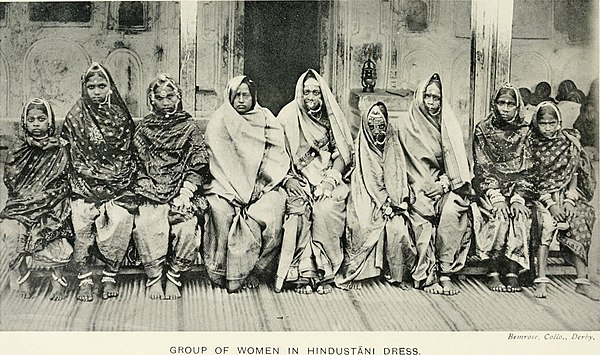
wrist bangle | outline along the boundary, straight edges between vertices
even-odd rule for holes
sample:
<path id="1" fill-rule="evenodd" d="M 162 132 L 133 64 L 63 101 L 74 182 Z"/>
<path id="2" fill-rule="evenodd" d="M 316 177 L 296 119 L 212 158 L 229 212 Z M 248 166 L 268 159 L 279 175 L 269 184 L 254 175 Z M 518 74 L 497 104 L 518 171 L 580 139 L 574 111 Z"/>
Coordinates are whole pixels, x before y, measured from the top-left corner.
<path id="1" fill-rule="evenodd" d="M 183 184 L 183 188 L 187 188 L 188 189 L 193 193 L 197 190 L 197 185 L 194 184 L 186 180 Z"/>
<path id="2" fill-rule="evenodd" d="M 525 202 L 524 198 L 517 194 L 515 194 L 511 197 L 510 202 L 511 204 L 518 203 L 523 204 L 524 206 Z"/>
<path id="3" fill-rule="evenodd" d="M 336 186 L 341 182 L 342 178 L 341 174 L 338 170 L 334 169 L 328 169 L 325 174 L 327 178 L 331 178 L 334 182 L 333 185 Z"/>
<path id="4" fill-rule="evenodd" d="M 575 201 L 573 201 L 573 200 L 569 198 L 565 198 L 564 201 L 565 204 L 570 204 L 575 207 L 576 205 Z"/>

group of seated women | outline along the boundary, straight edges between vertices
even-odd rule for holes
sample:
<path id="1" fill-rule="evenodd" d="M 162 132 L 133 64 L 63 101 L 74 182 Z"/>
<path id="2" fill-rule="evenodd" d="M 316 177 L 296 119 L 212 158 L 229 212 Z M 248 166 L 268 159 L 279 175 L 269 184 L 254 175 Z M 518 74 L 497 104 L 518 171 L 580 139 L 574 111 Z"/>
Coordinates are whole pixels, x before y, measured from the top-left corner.
<path id="1" fill-rule="evenodd" d="M 390 121 L 385 103 L 376 102 L 362 119 L 358 135 L 353 140 L 346 117 L 324 79 L 311 68 L 297 80 L 294 99 L 276 116 L 258 103 L 257 85 L 246 76 L 233 77 L 226 87 L 222 106 L 211 115 L 204 135 L 182 104 L 180 87 L 169 74 L 159 74 L 147 88 L 149 112 L 136 126 L 107 69 L 95 62 L 82 74 L 80 98 L 67 115 L 59 133 L 56 129 L 54 113 L 48 101 L 36 97 L 25 104 L 21 118 L 21 139 L 6 162 L 5 173 L 8 201 L 0 215 L 2 226 L 0 237 L 6 244 L 14 287 L 23 298 L 33 295 L 32 261 L 52 269 L 52 300 L 63 300 L 68 283 L 63 267 L 70 262 L 77 271 L 79 301 L 92 301 L 95 295 L 93 266 L 97 259 L 103 262 L 101 298 L 118 297 L 117 275 L 131 238 L 147 277 L 146 292 L 151 299 L 176 299 L 181 297 L 181 276 L 195 261 L 203 264 L 211 282 L 232 292 L 258 287 L 263 278 L 278 292 L 288 288 L 302 294 L 329 294 L 334 288 L 360 289 L 362 281 L 377 277 L 402 289 L 418 288 L 432 294 L 455 295 L 460 291 L 454 279 L 472 254 L 488 264 L 487 286 L 494 292 L 520 292 L 519 273 L 532 269 L 532 245 L 539 245 L 535 297 L 547 297 L 546 261 L 551 244 L 557 242 L 577 271 L 576 292 L 597 300 L 587 278 L 587 265 L 595 214 L 589 203 L 595 188 L 595 176 L 576 130 L 561 129 L 561 110 L 551 101 L 538 103 L 530 121 L 525 119 L 525 105 L 519 90 L 507 83 L 494 94 L 491 114 L 475 128 L 473 165 L 468 158 L 459 123 L 444 95 L 440 75 L 434 74 L 418 86 L 406 117 Z"/>

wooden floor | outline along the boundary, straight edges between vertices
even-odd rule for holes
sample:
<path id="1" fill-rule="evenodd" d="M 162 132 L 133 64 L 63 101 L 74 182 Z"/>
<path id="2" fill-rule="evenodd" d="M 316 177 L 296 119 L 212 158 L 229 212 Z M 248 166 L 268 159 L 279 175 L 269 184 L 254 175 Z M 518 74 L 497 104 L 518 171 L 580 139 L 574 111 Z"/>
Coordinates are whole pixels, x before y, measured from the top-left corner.
<path id="1" fill-rule="evenodd" d="M 344 291 L 336 288 L 330 295 L 301 295 L 291 291 L 276 293 L 264 283 L 257 289 L 231 295 L 221 289 L 213 287 L 202 272 L 193 272 L 184 284 L 182 299 L 175 301 L 157 301 L 146 298 L 143 275 L 131 274 L 120 276 L 120 298 L 102 301 L 98 296 L 90 303 L 78 302 L 75 297 L 75 287 L 70 285 L 67 299 L 59 302 L 49 301 L 51 287 L 47 276 L 35 278 L 39 284 L 32 299 L 22 299 L 8 288 L 8 277 L 4 274 L 0 279 L 0 330 L 21 331 L 278 331 L 500 331 L 538 330 L 551 331 L 600 330 L 600 303 L 592 301 L 574 292 L 574 276 L 556 275 L 551 277 L 550 294 L 546 300 L 534 299 L 531 287 L 518 294 L 502 294 L 489 291 L 478 276 L 464 276 L 459 282 L 461 293 L 455 296 L 430 295 L 418 290 L 403 291 L 384 282 L 374 281 L 364 285 L 362 290 Z"/>

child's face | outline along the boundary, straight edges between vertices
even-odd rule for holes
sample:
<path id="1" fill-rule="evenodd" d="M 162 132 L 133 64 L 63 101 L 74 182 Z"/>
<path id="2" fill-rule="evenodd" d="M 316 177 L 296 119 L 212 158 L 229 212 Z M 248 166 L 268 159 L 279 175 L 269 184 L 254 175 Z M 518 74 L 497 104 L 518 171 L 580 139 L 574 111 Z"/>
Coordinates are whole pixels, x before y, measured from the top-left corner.
<path id="1" fill-rule="evenodd" d="M 252 107 L 252 96 L 249 88 L 246 83 L 242 83 L 238 88 L 235 94 L 233 101 L 233 106 L 236 111 L 241 114 L 247 113 Z"/>
<path id="2" fill-rule="evenodd" d="M 558 130 L 559 128 L 558 120 L 552 114 L 548 113 L 544 113 L 541 117 L 539 117 L 537 121 L 539 132 L 541 135 L 547 138 L 553 138 Z"/>
<path id="3" fill-rule="evenodd" d="M 509 121 L 514 118 L 517 110 L 517 106 L 516 102 L 512 96 L 508 94 L 502 94 L 497 98 L 495 103 L 498 113 L 500 117 L 503 121 Z"/>
<path id="4" fill-rule="evenodd" d="M 179 98 L 176 91 L 172 87 L 167 85 L 167 86 L 158 87 L 154 89 L 154 105 L 157 110 L 164 113 L 171 113 L 175 111 L 179 102 Z"/>
<path id="5" fill-rule="evenodd" d="M 98 74 L 94 74 L 88 78 L 86 82 L 86 86 L 87 92 L 93 103 L 99 104 L 105 101 L 110 89 L 108 81 L 104 78 Z"/>
<path id="6" fill-rule="evenodd" d="M 32 136 L 36 138 L 40 138 L 44 137 L 48 135 L 49 127 L 49 119 L 46 113 L 39 109 L 35 108 L 28 110 L 26 118 L 26 126 L 27 130 Z"/>

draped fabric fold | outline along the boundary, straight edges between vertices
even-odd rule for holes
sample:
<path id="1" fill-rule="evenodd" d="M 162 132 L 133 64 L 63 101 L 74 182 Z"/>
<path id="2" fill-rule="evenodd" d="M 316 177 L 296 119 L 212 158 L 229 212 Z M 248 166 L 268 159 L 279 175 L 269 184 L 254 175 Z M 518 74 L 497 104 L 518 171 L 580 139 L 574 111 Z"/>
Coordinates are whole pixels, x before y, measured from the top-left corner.
<path id="1" fill-rule="evenodd" d="M 69 261 L 72 251 L 67 239 L 72 239 L 72 230 L 70 222 L 70 214 L 71 208 L 69 202 L 70 189 L 68 183 L 68 156 L 62 140 L 55 138 L 55 121 L 54 114 L 49 104 L 44 99 L 33 99 L 25 105 L 21 118 L 20 140 L 10 152 L 5 164 L 4 181 L 8 194 L 5 208 L 0 213 L 0 221 L 5 219 L 1 233 L 9 244 L 11 266 L 17 266 L 22 257 L 30 255 L 48 266 L 57 266 Z M 48 138 L 36 139 L 27 132 L 25 123 L 28 109 L 33 103 L 43 104 L 46 108 L 49 124 Z M 8 220 L 19 222 L 14 224 Z"/>
<path id="2" fill-rule="evenodd" d="M 416 90 L 406 118 L 398 120 L 397 124 L 392 125 L 392 131 L 386 142 L 384 167 L 394 164 L 397 174 L 405 174 L 398 181 L 407 185 L 388 189 L 392 201 L 397 204 L 407 201 L 410 203 L 409 212 L 409 222 L 414 238 L 417 250 L 416 264 L 412 271 L 412 276 L 417 287 L 426 286 L 437 282 L 438 273 L 450 274 L 459 271 L 465 263 L 470 244 L 472 222 L 469 216 L 472 207 L 462 192 L 469 191 L 472 177 L 463 140 L 463 135 L 457 120 L 443 93 L 441 80 L 438 74 L 434 74 L 419 85 Z M 427 112 L 424 102 L 424 95 L 427 88 L 434 81 L 438 82 L 442 93 L 440 113 L 434 117 Z M 423 191 L 427 187 L 439 182 L 443 175 L 449 180 L 449 191 L 437 200 L 426 196 Z M 454 192 L 458 190 L 462 191 L 460 195 Z M 390 179 L 386 179 L 386 185 Z"/>
<path id="3" fill-rule="evenodd" d="M 209 277 L 217 284 L 227 287 L 229 291 L 236 291 L 253 270 L 262 271 L 270 265 L 277 255 L 277 250 L 281 242 L 281 227 L 285 205 L 285 193 L 280 186 L 290 167 L 290 161 L 286 149 L 283 128 L 268 109 L 260 106 L 256 100 L 255 106 L 245 114 L 239 114 L 228 100 L 211 116 L 206 132 L 206 142 L 209 158 L 210 172 L 214 179 L 206 187 L 207 198 L 211 208 L 207 229 L 203 253 Z M 224 98 L 230 98 L 240 86 L 245 76 L 232 78 L 226 89 Z"/>

